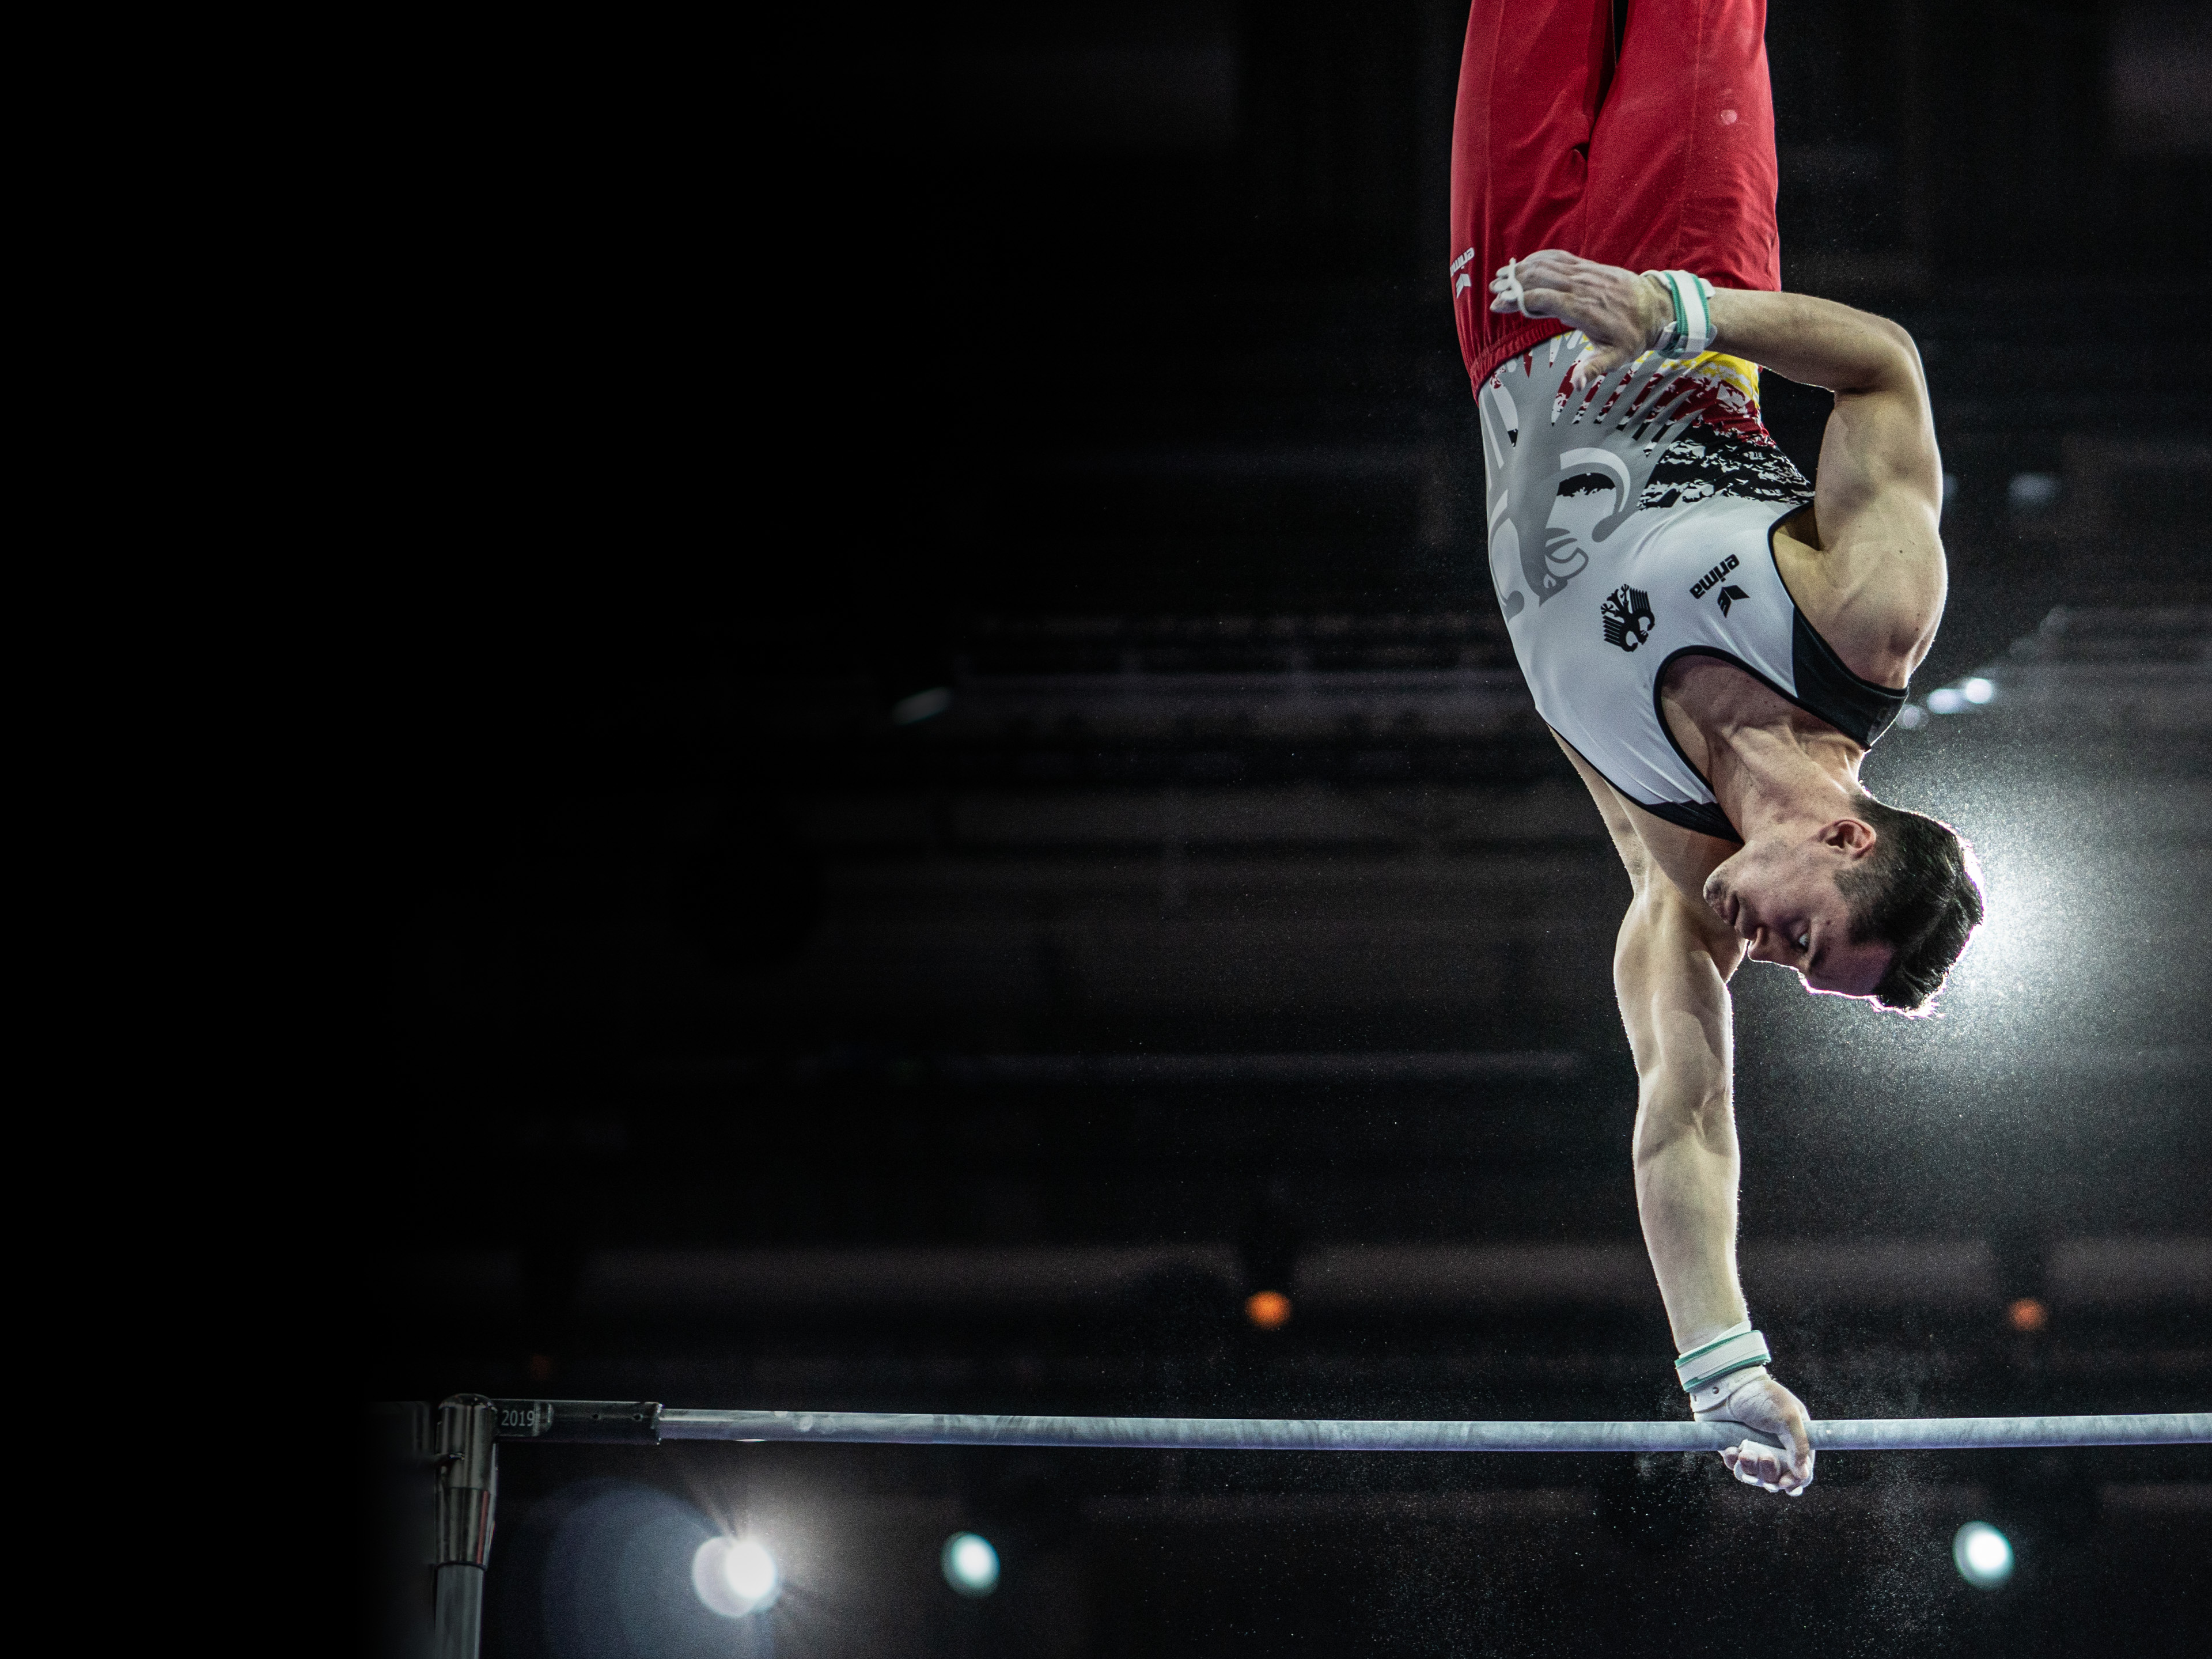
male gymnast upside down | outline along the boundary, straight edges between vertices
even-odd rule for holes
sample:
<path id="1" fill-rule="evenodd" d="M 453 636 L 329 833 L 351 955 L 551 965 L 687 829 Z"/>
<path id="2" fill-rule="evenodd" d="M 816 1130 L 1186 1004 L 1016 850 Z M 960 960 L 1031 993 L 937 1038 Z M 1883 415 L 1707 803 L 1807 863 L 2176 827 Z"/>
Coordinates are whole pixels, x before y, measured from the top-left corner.
<path id="1" fill-rule="evenodd" d="M 1786 1443 L 1782 1453 L 1750 1442 L 1722 1455 L 1741 1480 L 1798 1495 L 1814 1474 L 1804 1406 L 1767 1372 L 1767 1346 L 1750 1324 L 1735 1260 L 1740 1164 L 1733 1118 L 1730 978 L 1746 957 L 1795 969 L 1808 989 L 1917 1011 L 1937 990 L 1984 913 L 1970 852 L 1945 824 L 1875 801 L 1857 778 L 1864 755 L 1906 701 L 1906 682 L 1933 642 L 1946 596 L 1939 459 L 1923 374 L 1911 336 L 1887 319 L 1780 289 L 1772 118 L 1759 0 L 1474 0 L 1459 83 L 1451 188 L 1454 308 L 1484 435 L 1491 571 L 1520 665 L 1540 710 L 1595 799 L 1633 886 L 1613 957 L 1616 993 L 1639 1076 L 1632 1158 L 1641 1224 L 1679 1351 L 1678 1376 L 1698 1419 L 1738 1422 Z M 1759 417 L 1758 365 L 1836 394 L 1813 484 L 1773 446 Z"/>

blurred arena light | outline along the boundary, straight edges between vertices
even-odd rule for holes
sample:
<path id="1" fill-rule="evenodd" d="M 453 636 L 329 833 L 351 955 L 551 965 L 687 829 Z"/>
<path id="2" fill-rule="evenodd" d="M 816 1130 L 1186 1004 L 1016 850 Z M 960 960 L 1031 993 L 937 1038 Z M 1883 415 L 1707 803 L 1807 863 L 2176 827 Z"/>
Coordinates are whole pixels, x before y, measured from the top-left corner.
<path id="1" fill-rule="evenodd" d="M 951 707 L 952 694 L 949 688 L 940 686 L 921 690 L 901 699 L 891 707 L 890 720 L 894 725 L 905 726 L 918 723 L 942 714 Z"/>
<path id="2" fill-rule="evenodd" d="M 1982 676 L 1973 676 L 1954 685 L 1937 688 L 1928 694 L 1925 702 L 1927 711 L 1940 714 L 1954 714 L 1971 707 L 1985 706 L 1998 696 L 1996 683 Z M 1921 723 L 1918 714 L 1910 704 L 1899 714 L 1899 721 L 1909 728 Z"/>
<path id="3" fill-rule="evenodd" d="M 1278 1329 L 1288 1322 L 1292 1315 L 1292 1304 L 1286 1295 L 1273 1290 L 1263 1290 L 1255 1293 L 1246 1300 L 1244 1310 L 1247 1318 L 1253 1326 L 1264 1330 Z"/>
<path id="4" fill-rule="evenodd" d="M 2061 480 L 2055 475 L 2039 472 L 2023 472 L 2014 475 L 2009 480 L 2007 492 L 2008 504 L 2015 513 L 2033 514 L 2047 511 L 2057 502 L 2061 491 Z"/>
<path id="5" fill-rule="evenodd" d="M 2014 1562 L 2013 1548 L 2003 1533 L 1984 1522 L 1974 1521 L 1961 1526 L 1954 1535 L 1953 1548 L 1954 1561 L 1961 1577 L 1978 1588 L 1991 1589 L 2000 1587 L 2012 1577 Z"/>
<path id="6" fill-rule="evenodd" d="M 964 1596 L 979 1597 L 990 1595 L 999 1581 L 1000 1568 L 998 1554 L 988 1540 L 974 1533 L 960 1532 L 948 1538 L 940 1554 L 941 1571 L 949 1586 Z"/>
<path id="7" fill-rule="evenodd" d="M 2049 1321 L 2048 1310 L 2044 1303 L 2033 1297 L 2022 1297 L 2012 1302 L 2007 1310 L 2008 1322 L 2014 1330 L 2025 1334 L 2032 1334 L 2045 1329 Z"/>
<path id="8" fill-rule="evenodd" d="M 700 1546 L 694 1556 L 691 1572 L 693 1586 L 701 1601 L 713 1612 L 727 1618 L 739 1618 L 773 1605 L 780 1589 L 780 1576 L 772 1554 L 758 1540 L 717 1535 Z"/>

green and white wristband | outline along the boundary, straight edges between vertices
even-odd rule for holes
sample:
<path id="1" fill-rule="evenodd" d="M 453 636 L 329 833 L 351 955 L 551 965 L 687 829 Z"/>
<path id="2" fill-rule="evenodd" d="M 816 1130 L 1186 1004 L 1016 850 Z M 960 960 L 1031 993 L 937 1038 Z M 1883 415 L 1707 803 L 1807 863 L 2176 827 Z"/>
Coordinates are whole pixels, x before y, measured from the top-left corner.
<path id="1" fill-rule="evenodd" d="M 1753 1330 L 1747 1318 L 1703 1345 L 1680 1355 L 1675 1362 L 1679 1382 L 1690 1398 L 1693 1413 L 1711 1410 L 1756 1375 L 1762 1375 L 1771 1357 L 1762 1333 Z"/>
<path id="2" fill-rule="evenodd" d="M 1670 295 L 1674 310 L 1674 321 L 1662 329 L 1653 348 L 1663 357 L 1678 359 L 1695 356 L 1710 349 L 1717 333 L 1708 302 L 1712 291 L 1711 283 L 1690 271 L 1661 270 L 1644 273 L 1659 280 Z"/>

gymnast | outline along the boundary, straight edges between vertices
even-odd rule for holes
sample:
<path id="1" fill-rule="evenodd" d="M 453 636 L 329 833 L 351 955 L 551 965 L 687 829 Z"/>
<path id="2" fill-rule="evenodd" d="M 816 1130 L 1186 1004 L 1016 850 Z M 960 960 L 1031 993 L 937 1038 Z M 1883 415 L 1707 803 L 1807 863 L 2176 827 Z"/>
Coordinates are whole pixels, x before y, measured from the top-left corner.
<path id="1" fill-rule="evenodd" d="M 1453 304 L 1485 447 L 1490 569 L 1519 663 L 1540 710 L 1597 804 L 1633 889 L 1614 951 L 1614 987 L 1639 1077 L 1632 1158 L 1641 1224 L 1679 1352 L 1677 1375 L 1698 1419 L 1741 1424 L 1784 1443 L 1780 1452 L 1750 1440 L 1721 1455 L 1746 1483 L 1800 1496 L 1814 1474 L 1805 1407 L 1767 1370 L 1768 1347 L 1749 1320 L 1735 1259 L 1740 1164 L 1733 1115 L 1730 979 L 1745 957 L 1790 968 L 1812 993 L 1860 998 L 1907 1013 L 1925 1009 L 1984 914 L 1972 853 L 1946 824 L 1875 800 L 1858 781 L 1864 755 L 1905 703 L 1907 678 L 1931 647 L 1946 599 L 1940 465 L 1924 376 L 1911 337 L 1893 323 L 1825 300 L 1779 292 L 1775 149 L 1761 0 L 1474 0 L 1459 81 L 1451 183 Z M 1759 367 L 1835 394 L 1813 484 L 1768 437 L 1759 409 Z"/>

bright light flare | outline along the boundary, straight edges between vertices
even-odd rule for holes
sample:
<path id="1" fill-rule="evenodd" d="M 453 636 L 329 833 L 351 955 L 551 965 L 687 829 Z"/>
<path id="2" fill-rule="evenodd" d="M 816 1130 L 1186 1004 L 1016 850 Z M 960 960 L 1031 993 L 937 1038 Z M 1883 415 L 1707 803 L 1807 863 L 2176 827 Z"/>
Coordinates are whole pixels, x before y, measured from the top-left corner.
<path id="1" fill-rule="evenodd" d="M 1962 695 L 1967 702 L 1978 705 L 1986 704 L 1992 700 L 1996 691 L 1994 682 L 1978 676 L 1969 678 L 1963 682 L 1960 689 Z"/>
<path id="2" fill-rule="evenodd" d="M 945 1541 L 941 1555 L 941 1567 L 945 1580 L 953 1589 L 964 1595 L 980 1597 L 990 1594 L 999 1581 L 1000 1568 L 997 1552 L 987 1540 L 972 1533 L 964 1532 L 955 1534 Z"/>
<path id="3" fill-rule="evenodd" d="M 2005 1535 L 1990 1524 L 1975 1520 L 1960 1527 L 1954 1536 L 1953 1549 L 1954 1561 L 1960 1576 L 1975 1587 L 1991 1590 L 2003 1584 L 2013 1574 L 2014 1560 L 2013 1549 Z"/>
<path id="4" fill-rule="evenodd" d="M 773 1555 L 758 1540 L 717 1535 L 700 1546 L 692 1560 L 692 1583 L 702 1602 L 716 1614 L 736 1619 L 763 1609 L 774 1603 L 780 1589 L 780 1576 Z"/>
<path id="5" fill-rule="evenodd" d="M 1984 892 L 1986 914 L 1951 978 L 1951 994 L 1978 1002 L 1983 1018 L 1998 1021 L 1982 1033 L 1988 1040 L 2033 1042 L 2041 1037 L 2036 1023 L 2049 1012 L 2041 993 L 2045 977 L 2057 963 L 2079 965 L 2085 920 L 2094 914 L 2109 874 L 2051 850 L 2033 828 L 1999 839 L 1994 868 L 1986 874 L 1971 846 L 1967 867 Z M 2016 815 L 2000 820 L 2008 827 L 2033 825 L 2032 808 L 2003 804 Z"/>

